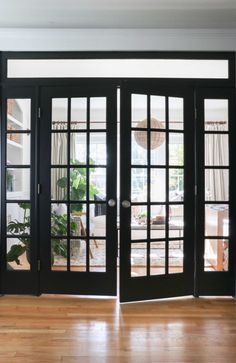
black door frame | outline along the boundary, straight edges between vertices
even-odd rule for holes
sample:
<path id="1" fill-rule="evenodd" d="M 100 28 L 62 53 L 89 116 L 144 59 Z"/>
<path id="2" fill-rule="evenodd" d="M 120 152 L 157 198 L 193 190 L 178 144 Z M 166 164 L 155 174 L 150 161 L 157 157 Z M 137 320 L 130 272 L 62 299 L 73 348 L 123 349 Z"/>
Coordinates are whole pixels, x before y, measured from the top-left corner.
<path id="1" fill-rule="evenodd" d="M 47 86 L 87 85 L 96 83 L 100 87 L 106 84 L 121 86 L 131 81 L 138 84 L 147 82 L 151 85 L 170 86 L 174 83 L 175 87 L 182 86 L 194 87 L 196 91 L 200 88 L 222 88 L 220 89 L 230 88 L 234 97 L 234 103 L 232 107 L 235 113 L 235 53 L 231 52 L 0 52 L 0 95 L 1 101 L 6 93 L 12 89 L 31 89 L 35 97 L 34 103 L 35 107 L 33 117 L 37 125 L 38 96 L 40 87 Z M 41 59 L 65 59 L 71 58 L 76 59 L 81 58 L 85 59 L 94 58 L 140 58 L 183 59 L 229 59 L 229 78 L 224 80 L 190 79 L 158 79 L 154 80 L 146 79 L 56 79 L 7 79 L 7 59 L 32 59 L 34 58 Z M 4 228 L 4 210 L 1 206 L 1 236 L 2 236 L 0 248 L 0 293 L 22 293 L 19 289 L 16 282 L 11 281 L 12 286 L 6 289 L 4 274 L 5 265 L 4 258 L 4 242 L 3 238 Z M 1 108 L 1 138 L 4 138 L 4 102 Z M 230 137 L 232 146 L 231 150 L 233 153 L 231 159 L 235 153 L 235 148 L 232 132 Z M 231 230 L 231 235 L 236 237 L 236 223 L 233 223 Z M 3 198 L 5 192 L 3 178 L 1 178 L 1 194 Z M 231 211 L 232 220 L 236 220 L 235 206 Z M 6 156 L 3 145 L 1 148 L 1 160 Z M 33 293 L 38 294 L 41 292 L 36 289 L 29 291 L 23 293 Z M 234 259 L 234 285 L 235 287 L 236 263 Z M 235 171 L 233 171 L 231 182 L 235 184 Z M 4 166 L 1 162 L 1 176 L 4 176 Z M 235 192 L 232 189 L 232 199 L 236 200 Z M 232 125 L 233 134 L 236 134 L 235 125 Z M 194 294 L 198 297 L 198 292 L 196 288 Z M 37 172 L 37 165 L 35 169 Z M 35 196 L 37 191 L 35 189 Z"/>

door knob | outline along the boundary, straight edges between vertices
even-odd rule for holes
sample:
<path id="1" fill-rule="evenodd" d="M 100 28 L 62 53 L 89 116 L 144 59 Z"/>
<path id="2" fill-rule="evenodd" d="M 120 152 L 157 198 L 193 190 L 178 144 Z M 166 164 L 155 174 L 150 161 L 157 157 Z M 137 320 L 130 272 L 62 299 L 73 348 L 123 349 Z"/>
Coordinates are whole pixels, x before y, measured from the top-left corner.
<path id="1" fill-rule="evenodd" d="M 129 208 L 131 205 L 130 201 L 126 200 L 123 200 L 122 203 L 121 202 L 123 208 Z"/>
<path id="2" fill-rule="evenodd" d="M 108 204 L 110 207 L 114 207 L 116 205 L 116 201 L 114 199 L 110 199 L 108 202 Z"/>

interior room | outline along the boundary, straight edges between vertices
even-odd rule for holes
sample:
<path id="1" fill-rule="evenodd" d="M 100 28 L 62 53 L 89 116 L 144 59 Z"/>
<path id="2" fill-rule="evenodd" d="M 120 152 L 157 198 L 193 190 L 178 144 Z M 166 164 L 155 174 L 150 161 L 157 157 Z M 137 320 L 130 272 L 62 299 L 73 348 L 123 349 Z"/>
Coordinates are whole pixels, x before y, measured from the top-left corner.
<path id="1" fill-rule="evenodd" d="M 235 77 L 236 33 L 236 6 L 232 0 L 219 1 L 149 0 L 145 2 L 116 0 L 49 1 L 7 0 L 0 13 L 0 162 L 1 166 L 0 195 L 0 362 L 21 363 L 77 362 L 224 363 L 235 362 L 235 342 L 236 232 L 235 195 L 236 171 L 234 162 L 236 129 Z"/>

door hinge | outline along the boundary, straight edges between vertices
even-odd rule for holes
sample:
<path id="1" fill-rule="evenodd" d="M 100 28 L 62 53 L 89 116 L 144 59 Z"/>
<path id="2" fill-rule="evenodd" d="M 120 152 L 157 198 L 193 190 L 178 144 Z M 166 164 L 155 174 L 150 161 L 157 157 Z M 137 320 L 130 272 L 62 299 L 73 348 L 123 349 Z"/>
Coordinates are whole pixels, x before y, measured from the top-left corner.
<path id="1" fill-rule="evenodd" d="M 195 185 L 195 196 L 197 196 L 197 185 Z"/>
<path id="2" fill-rule="evenodd" d="M 194 113 L 195 121 L 197 121 L 197 108 L 195 107 Z"/>
<path id="3" fill-rule="evenodd" d="M 39 259 L 37 262 L 38 271 L 42 270 L 41 269 L 41 261 Z"/>
<path id="4" fill-rule="evenodd" d="M 38 107 L 38 119 L 42 118 L 41 117 L 41 109 L 42 108 Z"/>
<path id="5" fill-rule="evenodd" d="M 41 192 L 41 184 L 38 184 L 37 187 L 37 194 L 39 195 Z"/>

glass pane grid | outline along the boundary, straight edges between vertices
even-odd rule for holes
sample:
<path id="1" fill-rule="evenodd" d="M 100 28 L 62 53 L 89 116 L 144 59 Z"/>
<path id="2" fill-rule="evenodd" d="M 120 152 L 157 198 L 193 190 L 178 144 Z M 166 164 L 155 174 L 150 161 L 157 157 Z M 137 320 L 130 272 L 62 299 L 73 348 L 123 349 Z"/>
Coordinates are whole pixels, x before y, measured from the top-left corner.
<path id="1" fill-rule="evenodd" d="M 204 200 L 205 212 L 204 243 L 204 271 L 210 272 L 221 271 L 221 272 L 228 271 L 229 251 L 229 205 L 227 202 L 229 199 L 229 144 L 228 137 L 229 133 L 228 124 L 229 117 L 228 100 L 218 99 L 204 99 L 204 108 L 205 112 L 204 117 L 205 127 L 204 146 L 205 186 L 205 202 Z"/>
<path id="2" fill-rule="evenodd" d="M 32 220 L 31 215 L 31 167 L 31 99 L 7 99 L 7 130 L 5 131 L 6 143 L 5 177 L 6 185 L 6 207 L 5 211 L 6 223 L 5 237 L 6 241 L 6 269 L 12 271 L 16 271 L 20 270 L 29 271 L 31 268 L 31 225 Z"/>
<path id="3" fill-rule="evenodd" d="M 77 272 L 103 272 L 106 267 L 99 264 L 104 259 L 106 247 L 105 243 L 106 229 L 104 225 L 106 210 L 106 116 L 106 97 L 87 97 L 83 98 L 71 98 L 64 100 L 64 116 L 59 117 L 60 113 L 58 108 L 54 113 L 60 119 L 64 117 L 64 122 L 58 123 L 56 132 L 52 131 L 52 137 L 56 138 L 58 142 L 52 142 L 52 153 L 61 161 L 60 153 L 64 155 L 62 165 L 57 161 L 51 166 L 52 174 L 52 204 L 66 205 L 66 211 L 61 210 L 56 216 L 52 214 L 55 228 L 55 219 L 60 226 L 53 237 L 54 242 L 53 249 L 59 248 L 56 252 L 59 265 L 51 269 L 60 270 L 60 262 L 62 270 Z M 102 255 L 97 249 L 101 244 Z M 57 102 L 62 108 L 62 99 Z M 102 220 L 98 225 L 98 219 Z"/>
<path id="4" fill-rule="evenodd" d="M 136 125 L 132 124 L 133 138 L 132 147 L 137 149 L 132 151 L 132 157 L 131 174 L 132 178 L 131 191 L 131 213 L 132 217 L 131 222 L 131 276 L 135 277 L 150 276 L 173 273 L 183 273 L 183 268 L 184 254 L 183 250 L 184 240 L 184 195 L 183 191 L 184 185 L 184 167 L 183 162 L 184 158 L 183 139 L 183 114 L 181 110 L 183 106 L 183 99 L 180 99 L 179 113 L 178 116 L 182 124 L 172 130 L 169 124 L 169 113 L 165 111 L 163 119 L 164 133 L 162 128 L 148 128 L 153 121 L 150 116 L 152 112 L 150 105 L 150 96 L 139 96 L 143 103 L 143 120 L 139 122 L 139 127 L 137 127 L 137 118 L 135 119 Z M 165 136 L 161 143 L 157 147 L 155 152 L 155 144 L 152 149 L 152 135 L 161 131 Z M 164 107 L 166 111 L 169 106 L 169 100 L 164 97 Z M 138 106 L 138 101 L 136 99 L 136 106 L 135 115 L 140 114 Z M 174 148 L 170 153 L 170 143 L 174 144 Z M 162 158 L 157 154 L 162 147 Z M 159 174 L 164 172 L 163 177 Z M 168 252 L 169 245 L 171 250 Z M 177 132 L 173 132 L 176 128 Z"/>

